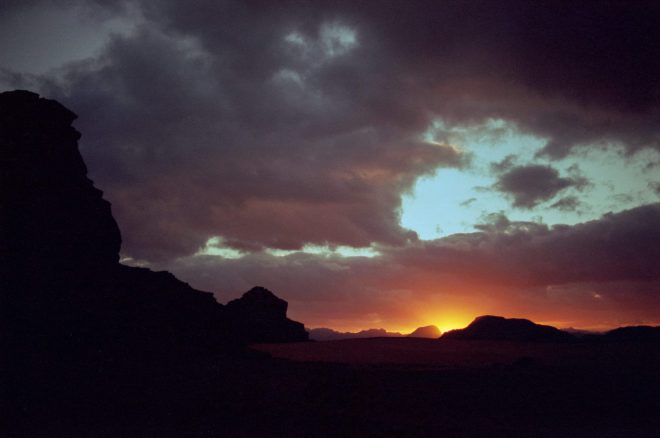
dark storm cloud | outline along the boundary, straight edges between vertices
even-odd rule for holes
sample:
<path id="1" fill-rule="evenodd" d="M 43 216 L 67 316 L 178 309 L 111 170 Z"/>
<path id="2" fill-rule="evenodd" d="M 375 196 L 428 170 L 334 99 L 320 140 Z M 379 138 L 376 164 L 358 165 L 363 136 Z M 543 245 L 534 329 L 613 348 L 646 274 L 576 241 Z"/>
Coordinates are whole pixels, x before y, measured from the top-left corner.
<path id="1" fill-rule="evenodd" d="M 549 139 L 543 152 L 553 157 L 565 156 L 573 147 L 601 141 L 620 141 L 631 151 L 647 146 L 658 148 L 658 113 L 660 98 L 660 59 L 655 55 L 660 48 L 660 8 L 653 2 L 556 2 L 535 3 L 503 1 L 496 2 L 399 2 L 383 7 L 367 2 L 355 12 L 384 43 L 388 53 L 417 77 L 426 97 L 423 101 L 449 121 L 468 123 L 485 117 L 500 117 L 515 122 L 519 127 Z"/>
<path id="2" fill-rule="evenodd" d="M 334 60 L 325 58 L 320 66 L 310 65 L 302 80 L 279 64 L 269 65 L 266 59 L 259 61 L 259 71 L 246 70 L 238 49 L 232 46 L 214 47 L 219 53 L 208 53 L 196 40 L 176 38 L 144 27 L 130 38 L 115 37 L 99 60 L 69 66 L 61 81 L 75 86 L 64 88 L 58 83 L 52 85 L 47 94 L 58 96 L 81 115 L 77 126 L 83 133 L 83 153 L 98 184 L 107 191 L 125 235 L 124 252 L 144 259 L 194 253 L 210 236 L 221 235 L 230 246 L 250 250 L 266 247 L 293 249 L 308 243 L 365 246 L 375 241 L 398 245 L 416 236 L 400 228 L 398 221 L 399 193 L 411 186 L 417 176 L 431 172 L 439 166 L 461 166 L 460 152 L 448 145 L 426 143 L 418 139 L 423 123 L 405 120 L 372 107 L 367 97 L 334 92 L 322 76 L 322 69 L 333 67 Z M 281 33 L 270 36 L 285 55 L 288 51 Z"/>
<path id="3" fill-rule="evenodd" d="M 522 130 L 548 139 L 542 153 L 556 158 L 593 143 L 620 142 L 630 152 L 659 145 L 660 29 L 657 4 L 642 2 L 549 2 L 541 5 L 524 2 L 242 2 L 208 1 L 193 2 L 85 2 L 96 15 L 125 13 L 137 5 L 145 20 L 134 34 L 114 37 L 97 58 L 69 65 L 45 77 L 31 79 L 6 73 L 3 81 L 18 84 L 36 84 L 45 95 L 59 99 L 79 115 L 83 152 L 97 185 L 106 191 L 124 234 L 123 252 L 136 258 L 165 259 L 192 254 L 212 236 L 222 236 L 227 244 L 241 249 L 298 248 L 307 243 L 364 246 L 373 242 L 399 246 L 416 240 L 414 234 L 399 227 L 400 196 L 420 175 L 432 173 L 438 166 L 463 166 L 465 155 L 443 142 L 439 131 L 437 144 L 421 141 L 421 134 L 438 118 L 448 126 L 479 124 L 490 118 L 502 118 Z M 530 207 L 576 182 L 545 169 L 519 168 L 501 182 L 519 206 Z M 531 192 L 520 181 L 539 183 Z"/>
<path id="4" fill-rule="evenodd" d="M 581 189 L 588 183 L 585 179 L 580 177 L 561 177 L 558 171 L 550 166 L 538 165 L 524 165 L 510 168 L 499 176 L 494 188 L 512 197 L 514 207 L 523 208 L 532 208 L 540 203 L 551 199 L 560 192 L 570 187 Z M 563 203 L 559 203 L 558 207 L 565 207 L 567 200 Z"/>
<path id="5" fill-rule="evenodd" d="M 506 171 L 512 168 L 517 161 L 517 157 L 514 155 L 507 155 L 504 159 L 498 162 L 491 163 L 490 168 L 492 173 L 501 173 Z"/>
<path id="6" fill-rule="evenodd" d="M 574 196 L 567 196 L 560 199 L 551 205 L 551 208 L 555 208 L 562 211 L 575 211 L 579 207 L 580 203 L 579 199 Z"/>

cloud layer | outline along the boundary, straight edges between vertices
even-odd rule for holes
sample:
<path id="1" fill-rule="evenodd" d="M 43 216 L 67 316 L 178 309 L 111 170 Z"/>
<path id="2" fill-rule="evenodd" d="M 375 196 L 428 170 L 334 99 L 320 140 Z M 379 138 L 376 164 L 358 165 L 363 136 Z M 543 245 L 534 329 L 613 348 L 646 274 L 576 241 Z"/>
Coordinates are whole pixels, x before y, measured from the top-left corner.
<path id="1" fill-rule="evenodd" d="M 362 246 L 372 243 L 402 244 L 416 237 L 398 225 L 399 196 L 419 177 L 443 166 L 460 166 L 466 159 L 437 132 L 432 142 L 421 137 L 436 118 L 450 124 L 470 124 L 496 117 L 549 140 L 540 153 L 560 158 L 577 147 L 608 141 L 620 142 L 630 151 L 658 145 L 660 59 L 656 56 L 660 37 L 657 4 L 587 3 L 578 6 L 556 2 L 539 7 L 523 2 L 397 3 L 311 2 L 226 2 L 204 1 L 193 4 L 178 2 L 81 2 L 97 15 L 141 12 L 142 23 L 133 33 L 113 37 L 95 59 L 74 63 L 45 78 L 13 78 L 14 83 L 37 84 L 46 94 L 61 99 L 82 116 L 78 125 L 83 134 L 83 151 L 96 182 L 108 192 L 124 234 L 124 252 L 135 257 L 164 259 L 193 253 L 212 237 L 220 235 L 229 246 L 245 249 L 302 247 L 305 243 Z M 517 169 L 502 177 L 499 187 L 513 195 L 516 206 L 530 207 L 572 183 L 547 168 L 531 167 Z M 540 184 L 534 193 L 518 186 L 528 175 Z"/>

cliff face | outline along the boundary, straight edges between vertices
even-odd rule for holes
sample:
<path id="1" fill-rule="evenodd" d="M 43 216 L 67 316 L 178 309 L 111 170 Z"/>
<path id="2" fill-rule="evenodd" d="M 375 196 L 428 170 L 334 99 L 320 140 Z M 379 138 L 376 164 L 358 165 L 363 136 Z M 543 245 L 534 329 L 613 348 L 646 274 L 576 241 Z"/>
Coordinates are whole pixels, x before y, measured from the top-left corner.
<path id="1" fill-rule="evenodd" d="M 26 91 L 0 93 L 0 275 L 3 321 L 10 332 L 27 337 L 14 346 L 28 353 L 41 347 L 33 344 L 35 338 L 44 343 L 43 349 L 67 351 L 71 347 L 114 356 L 119 349 L 142 354 L 147 351 L 169 354 L 181 354 L 181 348 L 220 350 L 241 346 L 247 341 L 257 342 L 301 340 L 302 325 L 286 318 L 287 303 L 271 294 L 248 293 L 227 311 L 210 293 L 197 291 L 168 273 L 124 266 L 118 263 L 121 237 L 109 204 L 87 176 L 87 169 L 76 145 L 80 135 L 71 125 L 77 116 L 59 103 Z"/>
<path id="2" fill-rule="evenodd" d="M 2 424 L 6 436 L 134 436 L 136 423 L 144 435 L 173 436 L 172 415 L 194 410 L 205 411 L 220 406 L 213 416 L 230 422 L 234 416 L 221 408 L 245 393 L 251 374 L 242 368 L 268 364 L 264 357 L 245 348 L 247 342 L 258 342 L 299 340 L 303 325 L 286 319 L 287 303 L 270 294 L 249 293 L 228 311 L 207 292 L 198 291 L 168 273 L 118 264 L 121 237 L 109 204 L 87 176 L 87 170 L 76 144 L 80 134 L 70 125 L 77 116 L 58 103 L 26 91 L 0 93 L 0 352 L 0 384 L 4 412 L 10 424 Z M 154 433 L 153 425 L 170 422 L 170 433 Z"/>
<path id="3" fill-rule="evenodd" d="M 76 144 L 80 134 L 70 125 L 77 116 L 55 101 L 44 99 L 33 93 L 25 91 L 14 91 L 0 94 L 0 163 L 2 170 L 0 174 L 0 194 L 2 263 L 11 263 L 15 269 L 12 274 L 28 276 L 38 274 L 43 280 L 58 281 L 50 276 L 65 277 L 69 274 L 78 275 L 80 271 L 113 266 L 117 263 L 121 240 L 119 229 L 111 214 L 110 205 L 87 177 L 87 170 Z"/>

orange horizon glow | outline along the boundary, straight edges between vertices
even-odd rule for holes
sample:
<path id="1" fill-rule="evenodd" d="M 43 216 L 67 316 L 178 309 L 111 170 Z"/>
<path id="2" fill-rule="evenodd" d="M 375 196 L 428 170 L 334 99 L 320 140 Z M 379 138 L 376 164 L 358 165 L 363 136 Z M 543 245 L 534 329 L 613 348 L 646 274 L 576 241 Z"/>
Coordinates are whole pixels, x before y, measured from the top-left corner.
<path id="1" fill-rule="evenodd" d="M 604 332 L 621 327 L 641 325 L 660 326 L 660 321 L 633 321 L 617 323 L 613 322 L 601 323 L 590 321 L 581 322 L 566 320 L 538 319 L 517 314 L 502 314 L 502 312 L 486 312 L 479 313 L 457 312 L 440 314 L 433 317 L 421 317 L 413 323 L 404 325 L 388 324 L 385 320 L 380 324 L 376 323 L 364 325 L 336 324 L 306 324 L 306 328 L 328 328 L 341 332 L 355 333 L 366 330 L 375 329 L 382 329 L 390 333 L 410 334 L 420 327 L 434 325 L 443 333 L 453 330 L 465 328 L 479 316 L 488 315 L 495 315 L 507 318 L 518 318 L 527 319 L 537 324 L 552 326 L 559 329 L 573 329 L 594 332 Z"/>
<path id="2" fill-rule="evenodd" d="M 465 328 L 479 316 L 488 315 L 526 319 L 538 324 L 547 325 L 561 329 L 573 329 L 594 332 L 604 332 L 621 327 L 642 325 L 659 326 L 660 321 L 647 307 L 641 306 L 624 312 L 617 301 L 611 298 L 593 297 L 587 294 L 578 295 L 576 300 L 568 299 L 562 294 L 548 294 L 546 290 L 540 289 L 534 294 L 521 295 L 520 289 L 495 283 L 477 282 L 477 278 L 471 278 L 472 284 L 462 284 L 454 279 L 442 278 L 442 288 L 438 288 L 439 279 L 433 277 L 429 278 L 420 275 L 412 278 L 388 279 L 387 286 L 396 292 L 385 293 L 381 301 L 366 300 L 353 302 L 349 309 L 340 304 L 330 310 L 325 304 L 317 307 L 301 306 L 297 303 L 290 305 L 290 317 L 305 324 L 309 328 L 327 328 L 341 332 L 358 332 L 371 329 L 381 329 L 394 333 L 408 334 L 420 327 L 434 325 L 443 333 L 452 330 Z M 388 290 L 377 283 L 378 289 Z"/>

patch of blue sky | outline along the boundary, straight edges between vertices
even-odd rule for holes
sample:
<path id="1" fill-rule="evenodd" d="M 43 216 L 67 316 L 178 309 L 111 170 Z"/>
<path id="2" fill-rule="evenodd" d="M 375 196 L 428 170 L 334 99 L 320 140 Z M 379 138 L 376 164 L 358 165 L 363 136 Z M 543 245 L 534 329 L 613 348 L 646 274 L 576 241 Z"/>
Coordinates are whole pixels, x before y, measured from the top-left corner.
<path id="1" fill-rule="evenodd" d="M 621 147 L 615 145 L 587 148 L 560 161 L 552 161 L 534 156 L 545 144 L 545 139 L 522 133 L 502 120 L 490 120 L 482 124 L 468 127 L 450 127 L 438 120 L 422 135 L 426 141 L 452 144 L 471 156 L 471 166 L 461 169 L 439 169 L 434 176 L 420 178 L 411 191 L 403 196 L 400 222 L 403 227 L 415 231 L 421 239 L 429 240 L 457 233 L 474 232 L 476 224 L 481 223 L 486 215 L 493 213 L 504 213 L 510 220 L 542 222 L 548 224 L 573 224 L 595 219 L 610 211 L 620 211 L 640 205 L 658 201 L 658 195 L 650 186 L 659 179 L 656 175 L 660 162 L 660 153 L 652 150 L 644 150 L 632 155 L 625 155 Z M 580 176 L 588 179 L 590 183 L 579 191 L 572 187 L 530 209 L 513 208 L 507 195 L 492 189 L 498 177 L 491 169 L 491 164 L 500 162 L 511 155 L 514 165 L 538 164 L 551 166 L 557 169 L 562 177 Z M 561 210 L 552 206 L 558 199 L 573 195 L 580 202 L 574 210 Z"/>

